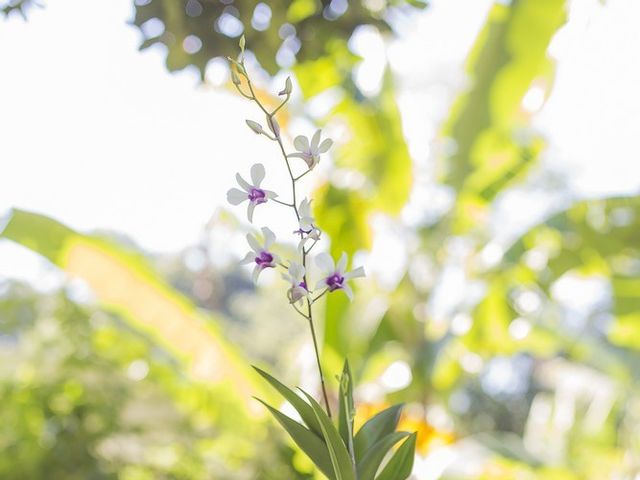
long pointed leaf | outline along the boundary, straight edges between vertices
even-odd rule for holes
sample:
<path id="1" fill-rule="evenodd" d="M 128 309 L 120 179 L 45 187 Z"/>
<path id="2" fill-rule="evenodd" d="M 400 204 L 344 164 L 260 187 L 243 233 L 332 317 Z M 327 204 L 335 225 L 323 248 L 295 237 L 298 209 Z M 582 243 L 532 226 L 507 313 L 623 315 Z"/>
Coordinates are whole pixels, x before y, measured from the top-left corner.
<path id="1" fill-rule="evenodd" d="M 332 463 L 327 446 L 318 436 L 291 418 L 283 414 L 260 399 L 255 398 L 264 405 L 281 425 L 286 430 L 297 445 L 330 480 L 339 480 L 334 473 Z"/>
<path id="2" fill-rule="evenodd" d="M 290 389 L 266 372 L 255 366 L 252 367 L 266 380 L 293 406 L 309 429 L 313 432 L 320 438 L 322 438 L 322 431 L 319 423 L 310 405 L 303 400 L 297 393 Z"/>
<path id="3" fill-rule="evenodd" d="M 320 405 L 309 395 L 303 391 L 302 392 L 308 400 L 312 407 L 320 424 L 337 480 L 355 480 L 355 474 L 352 462 L 346 447 L 337 429 Z"/>
<path id="4" fill-rule="evenodd" d="M 248 406 L 252 393 L 265 391 L 262 382 L 257 382 L 239 350 L 225 338 L 220 329 L 221 319 L 219 314 L 205 315 L 186 297 L 167 284 L 143 256 L 110 240 L 77 232 L 50 217 L 13 208 L 4 226 L 0 221 L 0 238 L 13 241 L 43 256 L 73 277 L 82 279 L 88 284 L 103 308 L 116 312 L 124 321 L 149 335 L 177 358 L 183 360 L 189 375 L 194 378 L 219 384 L 227 383 L 242 402 Z"/>
<path id="5" fill-rule="evenodd" d="M 409 477 L 412 471 L 415 457 L 415 450 L 417 434 L 413 433 L 399 448 L 392 457 L 380 474 L 375 480 L 404 480 Z"/>
<path id="6" fill-rule="evenodd" d="M 358 480 L 374 480 L 376 474 L 386 454 L 396 443 L 410 435 L 408 432 L 394 432 L 384 437 L 373 445 L 364 455 L 363 459 L 357 466 L 358 476 Z"/>
<path id="7" fill-rule="evenodd" d="M 384 437 L 392 433 L 396 430 L 403 404 L 399 404 L 388 408 L 379 413 L 367 421 L 360 429 L 354 438 L 355 458 L 357 463 L 361 462 L 366 452 L 377 442 Z"/>

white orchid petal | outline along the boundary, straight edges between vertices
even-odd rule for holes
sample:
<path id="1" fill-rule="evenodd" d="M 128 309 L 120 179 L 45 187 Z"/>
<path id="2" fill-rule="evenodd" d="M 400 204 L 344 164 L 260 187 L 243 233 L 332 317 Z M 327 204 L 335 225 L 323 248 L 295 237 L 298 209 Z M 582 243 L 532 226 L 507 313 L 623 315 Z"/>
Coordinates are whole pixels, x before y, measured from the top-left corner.
<path id="1" fill-rule="evenodd" d="M 278 194 L 272 191 L 268 190 L 262 190 L 264 191 L 267 198 L 272 198 L 270 199 L 277 198 L 278 196 Z"/>
<path id="2" fill-rule="evenodd" d="M 236 179 L 238 183 L 244 190 L 248 192 L 251 190 L 252 186 L 245 181 L 239 173 L 236 173 Z"/>
<path id="3" fill-rule="evenodd" d="M 314 220 L 312 217 L 308 217 L 302 216 L 301 217 L 299 221 L 299 225 L 301 229 L 307 231 L 312 228 L 312 223 L 313 225 Z"/>
<path id="4" fill-rule="evenodd" d="M 263 165 L 258 163 L 259 164 L 254 164 L 251 168 L 251 178 L 255 187 L 259 187 L 265 176 L 265 169 Z"/>
<path id="5" fill-rule="evenodd" d="M 318 149 L 318 153 L 326 153 L 331 147 L 333 143 L 332 139 L 327 138 L 319 145 Z"/>
<path id="6" fill-rule="evenodd" d="M 299 208 L 298 206 L 298 211 L 301 216 L 309 216 L 310 210 L 309 206 L 309 202 L 307 198 L 304 198 L 300 203 Z"/>
<path id="7" fill-rule="evenodd" d="M 318 146 L 320 142 L 321 134 L 321 130 L 317 130 L 314 134 L 311 141 L 310 150 L 314 153 L 318 151 Z"/>
<path id="8" fill-rule="evenodd" d="M 313 170 L 318 163 L 319 163 L 319 159 L 315 156 L 310 155 L 303 157 L 303 158 L 309 170 Z"/>
<path id="9" fill-rule="evenodd" d="M 365 277 L 365 271 L 363 267 L 359 267 L 354 270 L 346 273 L 342 276 L 347 280 L 348 280 L 361 277 Z"/>
<path id="10" fill-rule="evenodd" d="M 256 252 L 255 254 L 255 252 L 248 252 L 245 256 L 240 262 L 241 265 L 245 265 L 256 262 L 255 261 Z"/>
<path id="11" fill-rule="evenodd" d="M 256 204 L 253 202 L 249 202 L 249 204 L 247 210 L 247 217 L 249 222 L 252 223 L 253 215 Z"/>
<path id="12" fill-rule="evenodd" d="M 319 290 L 328 287 L 327 282 L 326 284 L 326 279 L 322 279 L 316 283 L 314 290 Z"/>
<path id="13" fill-rule="evenodd" d="M 300 218 L 300 222 L 304 221 L 305 222 L 313 223 L 313 218 L 311 213 L 310 202 L 307 202 L 305 198 L 300 204 L 298 211 Z"/>
<path id="14" fill-rule="evenodd" d="M 264 248 L 267 249 L 275 242 L 276 237 L 273 231 L 272 231 L 267 227 L 262 227 L 262 231 L 264 236 Z"/>
<path id="15" fill-rule="evenodd" d="M 227 193 L 227 200 L 230 204 L 234 205 L 238 205 L 247 200 L 248 200 L 248 196 L 247 192 L 241 190 L 236 188 L 231 188 Z"/>
<path id="16" fill-rule="evenodd" d="M 314 227 L 311 232 L 311 233 L 308 234 L 308 238 L 312 239 L 316 241 L 319 241 L 321 236 L 321 230 L 316 227 Z"/>
<path id="17" fill-rule="evenodd" d="M 309 150 L 309 141 L 307 137 L 301 135 L 294 138 L 294 146 L 297 150 L 301 152 L 305 152 Z"/>
<path id="18" fill-rule="evenodd" d="M 288 271 L 292 278 L 296 284 L 301 283 L 305 274 L 305 267 L 301 264 L 297 262 L 291 262 Z"/>
<path id="19" fill-rule="evenodd" d="M 328 253 L 322 252 L 316 256 L 316 264 L 325 272 L 329 274 L 333 273 L 335 268 L 333 259 Z"/>
<path id="20" fill-rule="evenodd" d="M 255 253 L 259 253 L 262 249 L 262 247 L 255 236 L 252 234 L 248 234 L 246 238 L 247 238 L 247 241 L 252 249 L 253 249 Z"/>
<path id="21" fill-rule="evenodd" d="M 257 284 L 259 275 L 263 269 L 258 265 L 257 264 L 252 273 L 252 279 L 255 284 Z"/>
<path id="22" fill-rule="evenodd" d="M 343 275 L 346 269 L 347 262 L 348 258 L 345 252 L 343 252 L 340 258 L 336 267 L 336 271 L 341 275 Z"/>
<path id="23" fill-rule="evenodd" d="M 306 243 L 308 239 L 308 237 L 305 237 L 299 241 L 297 248 L 298 253 L 302 253 L 303 250 Z"/>
<path id="24" fill-rule="evenodd" d="M 303 299 L 308 296 L 308 292 L 303 288 L 299 286 L 296 286 L 289 289 L 288 295 L 290 303 L 294 303 Z"/>
<path id="25" fill-rule="evenodd" d="M 342 288 L 342 289 L 349 299 L 351 302 L 353 299 L 353 291 L 349 285 L 348 284 L 344 284 Z"/>

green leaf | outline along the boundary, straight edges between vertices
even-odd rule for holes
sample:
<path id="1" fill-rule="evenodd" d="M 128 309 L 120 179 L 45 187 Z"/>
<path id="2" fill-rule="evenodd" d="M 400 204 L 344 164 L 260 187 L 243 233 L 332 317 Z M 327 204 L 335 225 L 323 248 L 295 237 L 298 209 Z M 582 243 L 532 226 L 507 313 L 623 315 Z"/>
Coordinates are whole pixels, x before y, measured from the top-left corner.
<path id="1" fill-rule="evenodd" d="M 518 347 L 509 332 L 509 326 L 514 316 L 504 291 L 509 291 L 505 283 L 497 277 L 492 280 L 487 290 L 486 295 L 474 310 L 474 321 L 469 331 L 463 338 L 466 345 L 479 355 L 489 355 L 497 353 L 508 355 L 513 354 Z"/>
<path id="2" fill-rule="evenodd" d="M 524 177 L 538 161 L 544 142 L 538 135 L 530 135 L 528 140 L 523 141 L 522 130 L 530 127 L 531 114 L 522 110 L 522 100 L 533 85 L 546 91 L 552 86 L 553 64 L 547 55 L 547 48 L 556 32 L 566 21 L 566 0 L 520 0 L 511 2 L 495 2 L 484 28 L 478 37 L 469 58 L 470 89 L 457 100 L 452 109 L 444 131 L 456 147 L 452 154 L 444 158 L 444 181 L 459 193 L 454 213 L 455 226 L 462 231 L 466 231 L 485 218 L 484 211 L 499 193 Z"/>
<path id="3" fill-rule="evenodd" d="M 229 14 L 229 2 L 210 1 L 192 2 L 165 0 L 135 2 L 135 11 L 132 23 L 140 29 L 145 38 L 143 24 L 153 17 L 161 20 L 165 28 L 163 33 L 153 37 L 147 45 L 164 45 L 167 51 L 167 67 L 171 70 L 181 69 L 191 65 L 199 69 L 203 77 L 208 63 L 212 59 L 235 54 L 238 48 L 238 35 L 243 32 L 247 42 L 260 65 L 272 75 L 281 70 L 275 58 L 281 43 L 280 28 L 283 24 L 291 24 L 299 39 L 304 39 L 304 46 L 296 55 L 297 62 L 304 62 L 326 57 L 332 58 L 337 46 L 345 46 L 357 28 L 362 25 L 368 25 L 382 32 L 391 32 L 390 25 L 384 13 L 393 6 L 385 3 L 383 10 L 374 12 L 364 2 L 350 2 L 348 14 L 329 19 L 323 12 L 328 3 L 315 0 L 296 0 L 289 2 L 268 2 L 270 21 L 258 28 L 252 27 L 254 10 L 261 1 L 257 0 L 235 1 L 232 14 L 240 28 L 231 35 L 224 34 L 218 27 L 218 22 Z M 183 40 L 190 35 L 194 35 L 201 39 L 202 45 L 198 52 L 188 54 L 182 47 Z M 14 0 L 0 3 L 0 16 L 14 5 L 16 1 L 25 8 L 39 0 Z M 394 0 L 395 5 L 401 4 L 405 9 L 410 5 L 423 5 Z M 190 10 L 191 2 L 198 6 L 194 13 Z M 11 7 L 2 7 L 9 2 Z"/>
<path id="4" fill-rule="evenodd" d="M 400 447 L 395 453 L 380 474 L 375 480 L 404 480 L 410 476 L 413 467 L 417 434 L 413 433 Z"/>
<path id="5" fill-rule="evenodd" d="M 356 463 L 360 463 L 363 459 L 367 451 L 377 442 L 384 437 L 394 432 L 398 423 L 403 404 L 399 404 L 388 408 L 377 414 L 366 422 L 360 429 L 356 435 L 354 441 Z"/>
<path id="6" fill-rule="evenodd" d="M 365 454 L 361 462 L 357 464 L 358 478 L 360 480 L 374 480 L 376 474 L 386 454 L 396 443 L 410 435 L 408 432 L 393 432 L 375 443 Z"/>
<path id="7" fill-rule="evenodd" d="M 322 431 L 337 480 L 355 480 L 355 474 L 353 464 L 346 447 L 338 431 L 335 426 L 319 404 L 313 398 L 305 392 L 301 390 L 309 401 L 320 424 Z"/>
<path id="8" fill-rule="evenodd" d="M 318 436 L 300 424 L 277 410 L 258 398 L 255 398 L 266 407 L 280 424 L 289 434 L 294 441 L 300 448 L 327 477 L 331 480 L 341 480 L 333 472 L 332 460 L 326 445 Z"/>
<path id="9" fill-rule="evenodd" d="M 262 384 L 256 381 L 240 351 L 221 333 L 220 326 L 222 320 L 219 314 L 204 315 L 188 298 L 170 286 L 142 255 L 109 240 L 93 235 L 81 234 L 53 219 L 43 215 L 13 208 L 3 229 L 0 224 L 0 238 L 13 241 L 45 257 L 72 277 L 79 278 L 86 282 L 99 301 L 102 307 L 119 315 L 125 322 L 148 335 L 178 359 L 182 360 L 193 378 L 219 383 L 223 382 L 232 384 L 243 402 L 248 405 L 252 393 L 264 391 Z M 212 358 L 214 367 L 205 371 L 197 365 L 209 364 Z"/>
<path id="10" fill-rule="evenodd" d="M 637 265 L 640 260 L 640 196 L 625 196 L 580 201 L 546 219 L 523 234 L 507 251 L 503 261 L 495 270 L 500 274 L 492 276 L 492 282 L 503 282 L 502 291 L 521 287 L 523 272 L 535 276 L 536 286 L 548 293 L 555 282 L 569 272 L 586 277 L 606 278 L 610 284 L 613 304 L 610 311 L 617 320 L 608 331 L 608 338 L 613 344 L 638 349 L 640 334 L 640 328 L 638 323 L 640 304 L 638 292 L 640 285 L 637 272 L 632 265 Z M 526 254 L 537 249 L 548 253 L 548 263 L 541 273 L 531 271 L 526 262 Z"/>
<path id="11" fill-rule="evenodd" d="M 255 366 L 252 367 L 278 391 L 295 409 L 309 429 L 313 432 L 320 438 L 322 438 L 322 431 L 319 423 L 312 409 L 300 396 L 290 389 L 266 372 Z"/>
<path id="12" fill-rule="evenodd" d="M 354 430 L 353 419 L 355 415 L 353 397 L 353 381 L 348 361 L 345 362 L 342 374 L 340 380 L 339 403 L 339 411 L 338 424 L 340 434 L 344 442 L 349 448 L 351 455 L 353 448 L 353 434 Z"/>

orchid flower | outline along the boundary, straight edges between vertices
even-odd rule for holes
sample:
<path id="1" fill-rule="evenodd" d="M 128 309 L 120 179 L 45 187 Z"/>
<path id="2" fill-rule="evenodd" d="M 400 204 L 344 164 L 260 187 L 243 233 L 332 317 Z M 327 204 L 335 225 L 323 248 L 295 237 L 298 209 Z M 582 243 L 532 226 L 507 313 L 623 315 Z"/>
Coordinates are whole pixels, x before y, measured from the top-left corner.
<path id="1" fill-rule="evenodd" d="M 260 188 L 260 185 L 265 176 L 265 170 L 263 164 L 254 164 L 251 168 L 251 175 L 252 185 L 247 182 L 237 172 L 236 177 L 238 184 L 244 189 L 232 188 L 227 193 L 227 201 L 233 205 L 238 205 L 247 200 L 249 201 L 247 215 L 249 222 L 252 222 L 253 212 L 256 206 L 263 203 L 266 203 L 268 199 L 272 199 L 277 197 L 277 193 Z"/>
<path id="2" fill-rule="evenodd" d="M 306 233 L 313 228 L 314 219 L 311 212 L 311 202 L 306 198 L 300 202 L 298 209 L 299 217 L 300 215 L 299 222 L 300 230 Z"/>
<path id="3" fill-rule="evenodd" d="M 256 263 L 252 275 L 253 283 L 257 283 L 259 275 L 265 268 L 274 268 L 279 262 L 278 256 L 269 250 L 275 241 L 275 234 L 267 227 L 262 227 L 264 242 L 261 244 L 255 235 L 249 233 L 246 238 L 249 244 L 252 249 L 241 262 L 241 264 L 247 264 Z"/>
<path id="4" fill-rule="evenodd" d="M 287 296 L 291 304 L 298 302 L 301 306 L 303 302 L 303 299 L 309 297 L 309 292 L 304 278 L 305 274 L 305 268 L 302 264 L 295 262 L 291 262 L 287 270 L 287 272 L 282 274 L 283 279 L 290 283 L 290 287 L 287 292 Z"/>
<path id="5" fill-rule="evenodd" d="M 301 239 L 298 246 L 298 250 L 301 251 L 307 241 L 312 240 L 317 241 L 320 239 L 321 231 L 314 224 L 315 220 L 311 212 L 311 202 L 306 198 L 301 201 L 301 202 L 298 208 L 299 220 L 299 229 L 294 232 L 301 235 Z"/>
<path id="6" fill-rule="evenodd" d="M 319 163 L 321 153 L 327 152 L 333 144 L 332 140 L 328 138 L 320 143 L 321 134 L 321 130 L 317 130 L 313 136 L 310 143 L 308 138 L 304 136 L 297 136 L 294 140 L 294 147 L 299 151 L 288 155 L 288 157 L 293 157 L 302 158 L 306 163 L 310 171 Z"/>
<path id="7" fill-rule="evenodd" d="M 346 253 L 343 253 L 336 266 L 331 256 L 324 252 L 316 256 L 316 263 L 323 271 L 323 279 L 316 284 L 316 289 L 326 288 L 330 292 L 342 289 L 351 301 L 353 298 L 353 292 L 351 288 L 346 282 L 351 279 L 365 276 L 364 267 L 359 267 L 352 271 L 346 273 L 347 257 Z"/>

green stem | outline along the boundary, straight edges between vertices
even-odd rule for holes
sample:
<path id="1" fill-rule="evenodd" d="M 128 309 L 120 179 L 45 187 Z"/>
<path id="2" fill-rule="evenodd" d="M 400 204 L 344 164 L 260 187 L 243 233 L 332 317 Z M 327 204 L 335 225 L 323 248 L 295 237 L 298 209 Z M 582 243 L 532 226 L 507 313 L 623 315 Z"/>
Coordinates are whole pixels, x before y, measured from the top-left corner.
<path id="1" fill-rule="evenodd" d="M 324 377 L 322 369 L 317 341 L 315 330 L 313 322 L 312 313 L 311 302 L 307 301 L 308 309 L 308 319 L 312 336 L 315 354 L 320 377 L 322 392 L 327 413 L 328 417 L 331 418 L 332 416 L 325 384 Z"/>
<path id="2" fill-rule="evenodd" d="M 294 182 L 295 180 L 296 182 L 302 178 L 310 172 L 313 170 L 311 169 L 309 169 L 300 175 L 294 178 Z"/>

